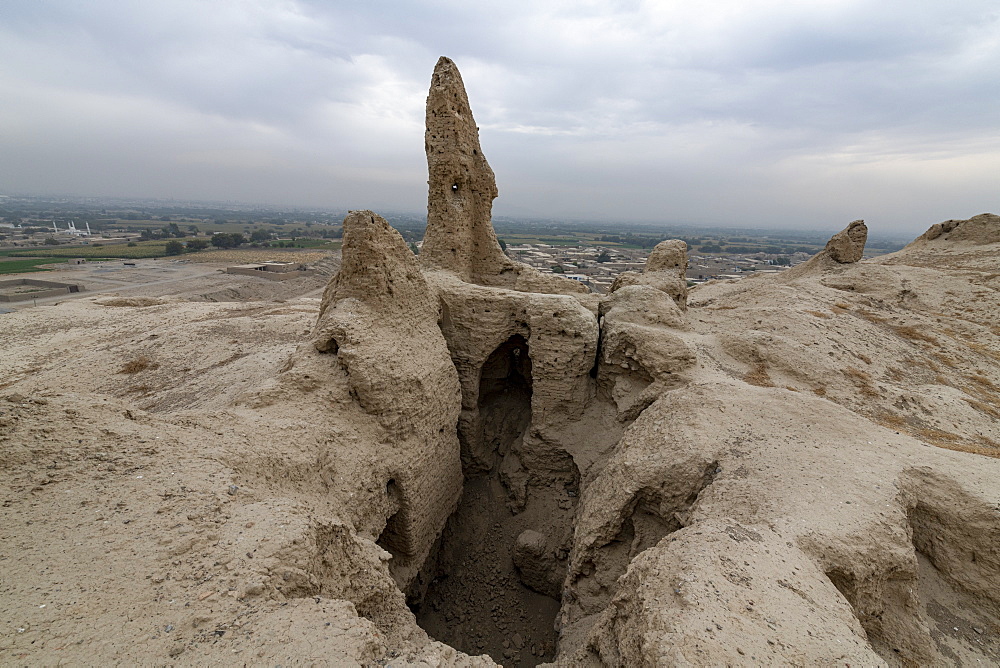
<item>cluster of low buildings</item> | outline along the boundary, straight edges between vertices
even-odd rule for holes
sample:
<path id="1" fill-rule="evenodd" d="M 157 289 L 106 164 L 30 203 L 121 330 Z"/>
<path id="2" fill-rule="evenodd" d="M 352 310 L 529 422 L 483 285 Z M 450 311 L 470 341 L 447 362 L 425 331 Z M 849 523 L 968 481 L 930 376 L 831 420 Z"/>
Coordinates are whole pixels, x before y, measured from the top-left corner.
<path id="1" fill-rule="evenodd" d="M 508 256 L 546 273 L 559 273 L 567 278 L 583 282 L 596 292 L 606 293 L 617 275 L 626 271 L 642 271 L 649 253 L 647 249 L 631 249 L 597 246 L 557 246 L 541 243 L 530 244 L 526 243 L 506 247 Z M 690 254 L 686 276 L 693 284 L 715 279 L 740 279 L 752 273 L 777 273 L 808 259 L 810 254 L 797 253 L 788 257 L 790 265 L 776 265 L 778 256 L 761 253 L 746 255 L 706 255 Z"/>

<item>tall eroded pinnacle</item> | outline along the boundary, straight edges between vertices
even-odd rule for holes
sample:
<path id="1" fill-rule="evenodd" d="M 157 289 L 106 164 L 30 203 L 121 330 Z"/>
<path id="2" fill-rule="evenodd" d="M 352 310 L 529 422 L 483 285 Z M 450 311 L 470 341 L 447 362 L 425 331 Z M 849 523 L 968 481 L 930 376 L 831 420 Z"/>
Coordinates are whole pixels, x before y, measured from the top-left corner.
<path id="1" fill-rule="evenodd" d="M 465 281 L 482 282 L 482 278 L 517 271 L 515 265 L 502 251 L 491 223 L 492 200 L 498 195 L 494 174 L 480 148 L 478 129 L 472 113 L 462 78 L 454 62 L 442 56 L 435 67 L 427 100 L 425 143 L 429 174 L 428 223 L 420 259 L 428 267 L 452 271 Z"/>

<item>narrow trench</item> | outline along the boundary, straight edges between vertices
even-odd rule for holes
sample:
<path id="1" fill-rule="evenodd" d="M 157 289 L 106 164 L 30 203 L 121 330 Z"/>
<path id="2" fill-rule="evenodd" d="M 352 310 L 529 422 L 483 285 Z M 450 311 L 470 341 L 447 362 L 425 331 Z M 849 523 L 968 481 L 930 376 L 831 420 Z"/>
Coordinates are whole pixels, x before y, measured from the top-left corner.
<path id="1" fill-rule="evenodd" d="M 437 547 L 423 570 L 428 585 L 422 595 L 412 591 L 409 602 L 419 624 L 433 638 L 471 655 L 486 654 L 505 666 L 533 666 L 551 660 L 555 655 L 557 635 L 553 625 L 560 606 L 558 598 L 562 583 L 559 557 L 563 543 L 567 544 L 575 501 L 572 476 L 544 477 L 524 468 L 524 436 L 531 419 L 532 376 L 527 341 L 517 334 L 496 349 L 485 362 L 481 374 L 478 416 L 463 436 L 463 450 L 475 450 L 474 457 L 463 451 L 464 489 L 457 509 L 448 521 Z"/>

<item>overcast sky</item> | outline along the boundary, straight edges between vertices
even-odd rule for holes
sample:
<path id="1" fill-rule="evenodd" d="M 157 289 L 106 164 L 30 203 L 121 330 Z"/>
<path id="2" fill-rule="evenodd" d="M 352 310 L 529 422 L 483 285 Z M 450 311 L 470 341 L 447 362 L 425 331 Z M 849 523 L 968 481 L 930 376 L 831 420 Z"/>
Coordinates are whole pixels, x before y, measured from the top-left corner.
<path id="1" fill-rule="evenodd" d="M 314 0 L 4 0 L 0 13 L 0 194 L 68 194 L 213 200 L 419 212 L 425 210 L 424 103 L 433 66 L 440 54 L 453 58 L 464 76 L 486 154 L 498 178 L 495 214 L 720 225 L 837 228 L 863 217 L 874 231 L 921 231 L 934 222 L 1000 210 L 1000 5 L 994 0 L 627 1 Z"/>

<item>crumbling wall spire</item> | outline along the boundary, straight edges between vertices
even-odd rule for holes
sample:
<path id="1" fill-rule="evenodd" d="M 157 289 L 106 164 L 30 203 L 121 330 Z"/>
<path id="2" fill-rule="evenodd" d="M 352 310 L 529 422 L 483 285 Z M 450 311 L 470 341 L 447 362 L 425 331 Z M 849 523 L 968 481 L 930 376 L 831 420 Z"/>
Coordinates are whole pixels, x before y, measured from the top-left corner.
<path id="1" fill-rule="evenodd" d="M 513 262 L 504 255 L 491 224 L 492 201 L 498 194 L 494 174 L 480 148 L 478 131 L 459 70 L 452 60 L 441 56 L 435 67 L 427 100 L 425 144 L 429 172 L 428 211 L 427 231 L 420 258 L 426 266 L 452 271 L 465 281 L 476 282 L 479 276 L 514 271 Z"/>
<path id="2" fill-rule="evenodd" d="M 432 270 L 445 270 L 465 282 L 530 292 L 557 294 L 587 293 L 588 289 L 583 284 L 540 272 L 507 257 L 501 248 L 491 222 L 492 200 L 498 196 L 494 174 L 482 151 L 478 131 L 460 73 L 452 60 L 442 56 L 436 64 L 427 98 L 425 144 L 428 166 L 428 222 L 420 257 L 422 267 Z"/>

